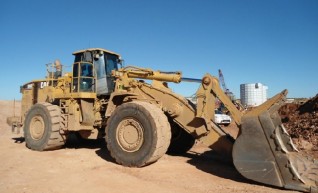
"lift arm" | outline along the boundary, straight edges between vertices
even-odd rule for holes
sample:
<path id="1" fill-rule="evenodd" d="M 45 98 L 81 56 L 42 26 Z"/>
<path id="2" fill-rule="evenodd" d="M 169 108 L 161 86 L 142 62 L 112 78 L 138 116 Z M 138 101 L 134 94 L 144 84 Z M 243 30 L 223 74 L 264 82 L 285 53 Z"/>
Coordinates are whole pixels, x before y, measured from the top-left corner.
<path id="1" fill-rule="evenodd" d="M 161 81 L 178 83 L 183 82 L 196 82 L 201 84 L 197 92 L 197 117 L 207 118 L 210 120 L 214 120 L 215 101 L 215 97 L 219 98 L 224 104 L 231 114 L 236 124 L 239 126 L 241 125 L 241 120 L 242 114 L 235 106 L 223 91 L 220 87 L 219 80 L 215 77 L 207 74 L 201 79 L 188 78 L 182 77 L 182 72 L 165 72 L 131 66 L 126 67 L 112 72 L 113 76 L 120 80 L 123 87 L 128 87 L 132 84 L 130 82 L 135 78 L 154 80 Z"/>
<path id="2" fill-rule="evenodd" d="M 214 118 L 215 101 L 215 97 L 222 101 L 222 102 L 229 111 L 236 124 L 240 127 L 241 123 L 242 114 L 231 101 L 227 95 L 222 90 L 219 85 L 220 85 L 218 80 L 216 77 L 209 75 L 211 74 L 207 74 L 202 78 L 202 83 L 198 90 L 196 94 L 198 99 L 197 104 L 197 117 L 203 117 L 201 116 L 207 117 L 213 120 Z"/>

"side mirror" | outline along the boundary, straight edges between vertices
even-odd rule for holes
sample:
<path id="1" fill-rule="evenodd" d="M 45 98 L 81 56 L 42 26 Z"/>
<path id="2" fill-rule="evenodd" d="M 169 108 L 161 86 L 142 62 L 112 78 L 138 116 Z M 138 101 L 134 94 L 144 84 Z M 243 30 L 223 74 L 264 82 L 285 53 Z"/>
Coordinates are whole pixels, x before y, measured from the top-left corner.
<path id="1" fill-rule="evenodd" d="M 94 54 L 94 61 L 98 61 L 102 56 L 103 58 L 103 54 Z"/>
<path id="2" fill-rule="evenodd" d="M 123 68 L 124 66 L 124 60 L 122 59 L 118 59 L 117 62 L 120 66 L 120 68 Z"/>

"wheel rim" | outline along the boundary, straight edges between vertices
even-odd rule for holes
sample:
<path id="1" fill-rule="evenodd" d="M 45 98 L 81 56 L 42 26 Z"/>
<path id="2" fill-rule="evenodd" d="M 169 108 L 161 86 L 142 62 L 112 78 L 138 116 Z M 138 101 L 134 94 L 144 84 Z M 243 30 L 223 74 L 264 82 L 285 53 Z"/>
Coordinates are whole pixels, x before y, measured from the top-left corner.
<path id="1" fill-rule="evenodd" d="M 45 129 L 45 126 L 43 118 L 39 115 L 36 115 L 38 116 L 34 116 L 31 120 L 30 125 L 30 132 L 32 139 L 36 140 L 40 140 L 43 137 Z"/>
<path id="2" fill-rule="evenodd" d="M 119 145 L 122 149 L 128 152 L 134 152 L 138 151 L 141 147 L 143 143 L 143 132 L 144 130 L 141 124 L 137 121 L 131 118 L 127 118 L 129 119 L 122 120 L 119 124 L 117 128 L 117 134 L 116 138 Z"/>

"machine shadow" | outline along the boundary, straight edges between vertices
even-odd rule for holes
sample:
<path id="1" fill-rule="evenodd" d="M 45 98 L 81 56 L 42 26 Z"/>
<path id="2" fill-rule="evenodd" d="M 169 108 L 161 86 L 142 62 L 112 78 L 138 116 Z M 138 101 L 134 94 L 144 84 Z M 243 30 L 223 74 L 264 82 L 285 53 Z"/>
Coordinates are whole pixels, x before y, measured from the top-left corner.
<path id="1" fill-rule="evenodd" d="M 212 150 L 209 150 L 201 154 L 199 154 L 190 150 L 190 151 L 180 156 L 184 156 L 189 158 L 191 159 L 186 162 L 194 166 L 198 169 L 205 172 L 225 179 L 229 179 L 238 182 L 242 183 L 251 184 L 268 187 L 271 188 L 283 190 L 283 188 L 281 188 L 273 186 L 267 184 L 263 184 L 252 180 L 250 180 L 244 177 L 238 172 L 233 164 L 233 162 L 229 160 L 224 160 L 224 158 Z"/>
<path id="2" fill-rule="evenodd" d="M 78 149 L 92 149 L 92 150 L 96 149 L 95 152 L 99 157 L 109 162 L 111 162 L 116 163 L 114 159 L 110 156 L 110 153 L 107 148 L 106 142 L 104 138 L 98 139 L 91 139 L 93 140 L 85 139 L 81 139 L 74 135 L 75 136 L 69 136 L 66 142 L 65 147 L 65 148 Z"/>
<path id="3" fill-rule="evenodd" d="M 23 137 L 15 137 L 10 139 L 14 140 L 14 143 L 19 143 L 20 144 L 25 142 L 25 138 Z"/>
<path id="4" fill-rule="evenodd" d="M 105 139 L 95 139 L 93 140 L 81 139 L 75 136 L 69 136 L 63 148 L 70 149 L 93 149 L 91 150 L 97 149 L 95 152 L 98 156 L 107 161 L 110 162 L 116 163 L 114 159 L 110 156 L 110 152 L 108 151 Z M 25 138 L 23 137 L 13 137 L 15 138 L 11 138 L 14 142 L 15 143 L 21 144 L 25 142 Z"/>
<path id="5" fill-rule="evenodd" d="M 74 134 L 69 134 L 69 136 L 68 136 L 65 144 L 65 148 L 74 149 L 83 149 L 81 148 L 89 149 L 93 149 L 102 148 L 105 142 L 104 139 L 84 139 L 79 137 Z"/>
<path id="6" fill-rule="evenodd" d="M 189 152 L 182 155 L 191 159 L 186 162 L 196 167 L 198 169 L 205 172 L 219 177 L 232 180 L 237 182 L 244 183 L 260 185 L 264 185 L 245 178 L 238 172 L 231 161 L 222 159 L 222 157 L 212 150 L 210 150 L 200 154 L 190 151 Z"/>
<path id="7" fill-rule="evenodd" d="M 103 146 L 102 146 L 97 150 L 95 152 L 99 157 L 109 162 L 111 162 L 115 164 L 117 164 L 115 160 L 113 160 L 115 159 L 111 157 L 110 154 L 109 150 L 107 149 L 107 145 L 104 139 L 103 140 Z"/>

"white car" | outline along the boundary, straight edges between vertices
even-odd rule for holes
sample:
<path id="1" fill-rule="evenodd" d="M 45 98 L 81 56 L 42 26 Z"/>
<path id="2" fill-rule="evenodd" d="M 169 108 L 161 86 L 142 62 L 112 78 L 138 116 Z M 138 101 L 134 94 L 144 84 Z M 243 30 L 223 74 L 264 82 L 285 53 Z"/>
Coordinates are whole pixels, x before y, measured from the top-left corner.
<path id="1" fill-rule="evenodd" d="M 230 116 L 222 113 L 221 111 L 217 110 L 215 110 L 215 120 L 214 120 L 216 124 L 227 126 L 232 122 L 230 121 L 232 121 Z"/>

